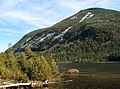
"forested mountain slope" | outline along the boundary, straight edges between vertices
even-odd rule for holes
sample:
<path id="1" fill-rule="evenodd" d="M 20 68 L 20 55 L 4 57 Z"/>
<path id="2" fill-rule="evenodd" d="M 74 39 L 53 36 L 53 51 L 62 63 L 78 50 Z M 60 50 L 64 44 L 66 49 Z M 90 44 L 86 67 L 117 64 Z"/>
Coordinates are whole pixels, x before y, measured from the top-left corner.
<path id="1" fill-rule="evenodd" d="M 32 49 L 31 50 L 39 54 L 43 54 L 45 57 L 49 58 L 53 57 L 51 58 L 57 59 L 57 61 L 71 62 L 97 62 L 116 61 L 120 61 L 120 11 L 117 11 L 100 8 L 91 8 L 83 10 L 80 11 L 76 14 L 63 20 L 60 22 L 48 28 L 40 29 L 34 31 L 27 34 L 17 43 L 13 46 L 14 52 L 17 52 L 24 51 L 24 49 L 28 47 Z"/>

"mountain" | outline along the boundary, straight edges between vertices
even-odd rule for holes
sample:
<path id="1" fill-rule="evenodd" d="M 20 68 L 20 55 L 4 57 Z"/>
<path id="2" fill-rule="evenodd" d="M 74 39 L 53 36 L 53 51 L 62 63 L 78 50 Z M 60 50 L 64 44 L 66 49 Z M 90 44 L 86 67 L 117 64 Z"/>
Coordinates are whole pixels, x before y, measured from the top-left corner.
<path id="1" fill-rule="evenodd" d="M 38 54 L 43 54 L 45 57 L 52 58 L 56 59 L 57 61 L 72 62 L 97 62 L 116 61 L 120 61 L 120 11 L 111 10 L 100 8 L 91 8 L 83 10 L 80 11 L 76 14 L 63 20 L 56 24 L 48 28 L 40 29 L 36 30 L 25 35 L 20 41 L 16 43 L 13 47 L 14 52 L 18 52 L 23 51 L 26 47 L 30 47 L 32 50 Z"/>

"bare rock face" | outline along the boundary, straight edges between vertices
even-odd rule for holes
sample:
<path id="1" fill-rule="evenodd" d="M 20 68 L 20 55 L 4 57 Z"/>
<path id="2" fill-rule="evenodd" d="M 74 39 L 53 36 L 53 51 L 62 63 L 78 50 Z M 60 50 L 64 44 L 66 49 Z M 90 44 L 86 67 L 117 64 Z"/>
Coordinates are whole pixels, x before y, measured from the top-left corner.
<path id="1" fill-rule="evenodd" d="M 69 74 L 79 74 L 79 70 L 77 69 L 70 69 L 66 72 Z"/>

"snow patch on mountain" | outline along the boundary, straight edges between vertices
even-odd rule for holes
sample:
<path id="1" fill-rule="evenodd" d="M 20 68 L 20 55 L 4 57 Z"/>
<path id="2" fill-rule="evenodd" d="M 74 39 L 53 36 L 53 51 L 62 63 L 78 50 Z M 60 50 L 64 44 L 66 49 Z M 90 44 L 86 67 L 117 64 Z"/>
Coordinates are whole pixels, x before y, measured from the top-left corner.
<path id="1" fill-rule="evenodd" d="M 86 19 L 87 19 L 91 18 L 95 15 L 90 12 L 88 12 L 79 22 L 79 23 L 85 20 Z"/>
<path id="2" fill-rule="evenodd" d="M 91 14 L 87 19 L 92 18 L 94 15 L 95 14 Z"/>
<path id="3" fill-rule="evenodd" d="M 29 41 L 31 38 L 30 37 L 25 41 Z"/>
<path id="4" fill-rule="evenodd" d="M 29 47 L 30 47 L 39 40 L 44 36 L 46 35 L 44 34 L 42 34 L 42 35 L 38 37 L 38 38 L 34 40 L 34 38 L 32 39 L 33 38 L 28 38 L 24 44 L 22 44 L 22 48 Z"/>
<path id="5" fill-rule="evenodd" d="M 43 34 L 37 38 L 36 41 L 41 40 L 39 39 L 43 39 L 41 38 L 45 36 L 45 34 Z"/>
<path id="6" fill-rule="evenodd" d="M 54 39 L 57 39 L 62 38 L 62 35 L 63 37 L 65 33 L 69 31 L 70 28 L 71 30 L 72 26 L 71 26 L 66 29 L 64 30 L 66 31 L 64 31 L 60 34 L 54 37 Z"/>
<path id="7" fill-rule="evenodd" d="M 77 18 L 77 17 L 78 16 L 74 16 L 69 19 L 73 20 Z"/>
<path id="8" fill-rule="evenodd" d="M 55 32 L 53 33 L 48 33 L 45 37 L 41 38 L 39 42 L 40 42 L 46 39 L 47 38 L 48 38 L 55 34 Z"/>
<path id="9" fill-rule="evenodd" d="M 56 33 L 55 32 L 54 33 L 49 33 L 47 35 L 46 34 L 43 34 L 37 38 L 36 37 L 32 39 L 30 38 L 27 39 L 26 42 L 20 46 L 22 46 L 22 48 L 25 48 L 25 47 L 32 47 L 35 44 L 39 43 L 39 42 L 44 41 L 46 38 L 49 38 Z M 46 36 L 45 35 L 46 35 Z"/>
<path id="10" fill-rule="evenodd" d="M 52 41 L 47 45 L 46 44 L 45 49 L 48 49 L 56 44 L 61 41 L 64 40 L 63 36 L 74 26 L 71 26 L 66 29 L 60 34 L 54 37 Z"/>

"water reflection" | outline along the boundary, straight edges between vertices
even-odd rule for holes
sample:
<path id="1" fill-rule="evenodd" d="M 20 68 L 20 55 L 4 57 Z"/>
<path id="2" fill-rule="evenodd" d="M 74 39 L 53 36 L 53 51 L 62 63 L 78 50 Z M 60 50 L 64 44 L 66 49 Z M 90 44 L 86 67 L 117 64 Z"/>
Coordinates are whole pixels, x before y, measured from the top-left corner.
<path id="1" fill-rule="evenodd" d="M 79 64 L 61 64 L 61 66 L 59 66 L 62 71 L 63 72 L 71 68 L 75 68 L 80 70 L 80 74 L 78 75 L 64 75 L 63 77 L 63 81 L 60 83 L 52 84 L 48 86 L 50 87 L 42 88 L 36 88 L 39 89 L 120 89 L 120 64 L 110 64 L 106 63 L 102 64 L 81 64 L 77 63 Z M 69 79 L 69 83 L 68 81 Z"/>
<path id="2" fill-rule="evenodd" d="M 62 83 L 54 83 L 56 84 L 51 84 L 47 87 L 41 88 L 34 88 L 37 89 L 63 89 Z"/>

